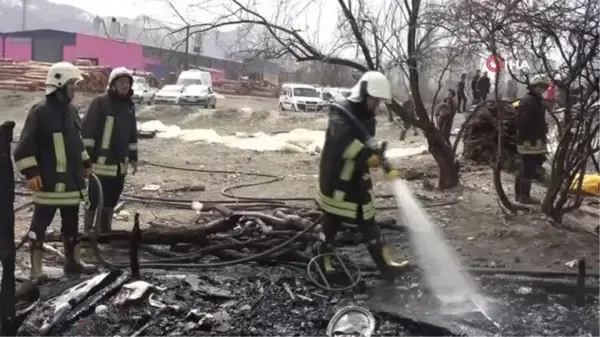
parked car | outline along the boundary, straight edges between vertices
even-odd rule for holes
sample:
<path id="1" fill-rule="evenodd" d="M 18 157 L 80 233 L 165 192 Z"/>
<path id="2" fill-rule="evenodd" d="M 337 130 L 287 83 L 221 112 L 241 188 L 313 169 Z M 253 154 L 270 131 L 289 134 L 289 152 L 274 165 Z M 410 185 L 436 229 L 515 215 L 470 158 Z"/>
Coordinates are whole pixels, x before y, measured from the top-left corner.
<path id="1" fill-rule="evenodd" d="M 203 106 L 206 108 L 215 108 L 216 106 L 217 99 L 215 94 L 208 85 L 193 84 L 195 85 L 191 85 L 185 86 L 183 90 L 179 99 L 179 105 L 196 105 Z"/>
<path id="2" fill-rule="evenodd" d="M 287 84 L 283 84 L 281 88 L 279 103 L 279 107 L 281 111 L 289 110 L 296 111 L 320 111 L 325 108 L 326 104 L 321 98 L 315 87 L 311 85 L 301 84 L 294 84 L 291 83 Z"/>
<path id="3" fill-rule="evenodd" d="M 167 85 L 160 89 L 154 96 L 154 104 L 178 104 L 180 97 L 184 87 L 179 85 Z"/>
<path id="4" fill-rule="evenodd" d="M 133 93 L 132 100 L 136 103 L 141 104 L 145 103 L 152 104 L 154 99 L 155 92 L 150 89 L 148 85 L 138 83 L 134 83 L 132 87 Z"/>

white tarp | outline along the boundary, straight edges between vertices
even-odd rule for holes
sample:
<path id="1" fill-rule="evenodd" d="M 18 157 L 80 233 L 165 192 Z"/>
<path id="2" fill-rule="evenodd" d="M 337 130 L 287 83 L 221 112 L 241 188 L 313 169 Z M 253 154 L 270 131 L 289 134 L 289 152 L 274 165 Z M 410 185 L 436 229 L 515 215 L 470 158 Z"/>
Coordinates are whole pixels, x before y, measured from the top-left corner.
<path id="1" fill-rule="evenodd" d="M 172 139 L 178 139 L 188 142 L 215 143 L 234 148 L 257 151 L 274 151 L 320 153 L 323 145 L 325 135 L 324 131 L 319 131 L 303 129 L 295 129 L 289 132 L 281 133 L 270 135 L 261 131 L 250 134 L 240 132 L 233 135 L 220 136 L 214 129 L 181 129 L 179 126 L 173 125 L 168 126 L 157 120 L 153 120 L 138 125 L 139 131 L 158 132 L 157 138 Z M 390 158 L 406 157 L 423 153 L 427 151 L 427 146 L 421 146 L 413 148 L 392 148 L 387 151 L 386 155 Z"/>

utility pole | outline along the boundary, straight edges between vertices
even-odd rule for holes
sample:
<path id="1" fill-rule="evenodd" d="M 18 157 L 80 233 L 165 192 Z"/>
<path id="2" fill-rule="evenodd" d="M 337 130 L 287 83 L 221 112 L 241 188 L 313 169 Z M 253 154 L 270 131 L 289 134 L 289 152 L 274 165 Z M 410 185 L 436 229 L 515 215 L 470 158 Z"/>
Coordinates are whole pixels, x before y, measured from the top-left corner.
<path id="1" fill-rule="evenodd" d="M 27 0 L 22 0 L 22 31 L 25 31 L 26 29 L 26 16 L 27 4 Z"/>
<path id="2" fill-rule="evenodd" d="M 188 24 L 186 27 L 185 47 L 184 62 L 184 70 L 188 70 L 188 64 L 189 46 L 190 27 Z"/>

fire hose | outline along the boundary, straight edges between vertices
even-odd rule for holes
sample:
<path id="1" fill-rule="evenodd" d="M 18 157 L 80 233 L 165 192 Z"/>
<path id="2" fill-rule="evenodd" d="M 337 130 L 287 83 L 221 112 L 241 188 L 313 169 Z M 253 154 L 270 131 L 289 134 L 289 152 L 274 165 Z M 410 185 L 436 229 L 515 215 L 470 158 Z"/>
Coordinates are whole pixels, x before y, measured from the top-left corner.
<path id="1" fill-rule="evenodd" d="M 140 266 L 147 268 L 177 268 L 196 269 L 215 268 L 229 266 L 258 260 L 286 247 L 316 227 L 322 219 L 322 215 L 303 230 L 291 238 L 264 252 L 239 259 L 228 261 L 212 263 L 205 263 L 201 264 L 195 263 L 166 263 L 171 259 L 162 259 L 161 262 L 150 262 L 140 263 Z M 108 268 L 126 268 L 131 265 L 124 263 L 116 263 L 108 260 L 103 257 L 98 246 L 98 237 L 100 232 L 101 218 L 98 206 L 96 213 L 94 225 L 94 230 L 91 236 L 91 246 L 98 261 L 104 266 Z M 91 174 L 90 180 L 98 185 L 98 196 L 99 206 L 103 203 L 102 187 L 99 179 L 95 174 Z M 235 212 L 234 214 L 229 216 L 236 216 Z M 179 257 L 175 257 L 174 259 L 179 259 Z"/>

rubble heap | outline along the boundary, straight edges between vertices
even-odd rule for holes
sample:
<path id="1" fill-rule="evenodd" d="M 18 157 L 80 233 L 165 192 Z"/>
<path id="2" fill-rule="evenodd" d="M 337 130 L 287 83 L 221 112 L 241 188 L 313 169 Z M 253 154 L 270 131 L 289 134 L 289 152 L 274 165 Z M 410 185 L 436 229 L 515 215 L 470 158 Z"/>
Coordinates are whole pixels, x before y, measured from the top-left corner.
<path id="1" fill-rule="evenodd" d="M 29 91 L 44 90 L 44 84 L 47 72 L 53 63 L 32 61 L 20 61 L 9 59 L 0 59 L 0 90 Z M 85 92 L 95 92 L 99 93 L 104 91 L 107 85 L 111 68 L 103 66 L 78 66 L 83 73 L 84 80 L 78 83 L 78 90 Z"/>
<path id="2" fill-rule="evenodd" d="M 479 164 L 487 164 L 495 162 L 497 154 L 497 145 L 499 133 L 497 115 L 497 108 L 493 102 L 486 102 L 485 104 L 477 108 L 466 120 L 463 125 L 462 135 L 463 145 L 463 158 Z M 517 155 L 516 142 L 516 135 L 517 127 L 516 123 L 517 111 L 511 106 L 510 102 L 504 101 L 500 102 L 504 110 L 503 135 L 503 155 L 505 163 L 513 163 Z"/>
<path id="3" fill-rule="evenodd" d="M 168 227 L 147 229 L 141 233 L 138 214 L 131 232 L 121 231 L 100 235 L 98 241 L 110 244 L 101 248 L 101 260 L 112 260 L 110 270 L 87 279 L 51 281 L 40 288 L 39 299 L 31 299 L 19 306 L 19 336 L 48 335 L 76 336 L 97 335 L 117 336 L 192 335 L 294 336 L 309 335 L 324 335 L 336 312 L 350 305 L 358 305 L 377 313 L 376 336 L 473 335 L 529 335 L 542 333 L 555 336 L 570 335 L 584 335 L 595 328 L 589 322 L 597 322 L 597 298 L 581 296 L 586 293 L 597 294 L 597 283 L 586 286 L 566 280 L 555 281 L 537 278 L 509 278 L 501 268 L 481 275 L 480 290 L 494 300 L 494 314 L 491 319 L 481 314 L 473 302 L 454 303 L 465 310 L 458 316 L 449 315 L 429 290 L 420 272 L 409 270 L 398 276 L 398 286 L 390 288 L 381 284 L 373 267 L 357 263 L 345 264 L 361 282 L 352 289 L 333 291 L 329 287 L 348 283 L 342 268 L 334 265 L 338 272 L 330 276 L 330 285 L 316 285 L 307 264 L 315 256 L 321 212 L 281 206 L 269 214 L 250 210 L 259 206 L 250 204 L 233 206 L 204 205 L 202 217 L 197 220 L 205 225 L 188 226 L 177 229 Z M 359 246 L 359 235 L 341 235 L 340 245 Z M 357 233 L 354 226 L 344 225 L 345 234 Z M 48 241 L 60 240 L 59 235 L 49 235 Z M 85 243 L 95 245 L 88 235 L 83 237 Z"/>
<path id="4" fill-rule="evenodd" d="M 234 80 L 221 79 L 213 81 L 213 86 L 218 93 L 225 95 L 239 95 L 265 97 L 278 97 L 278 90 L 277 86 L 267 81 L 259 81 L 247 79 L 243 79 L 238 81 Z"/>

